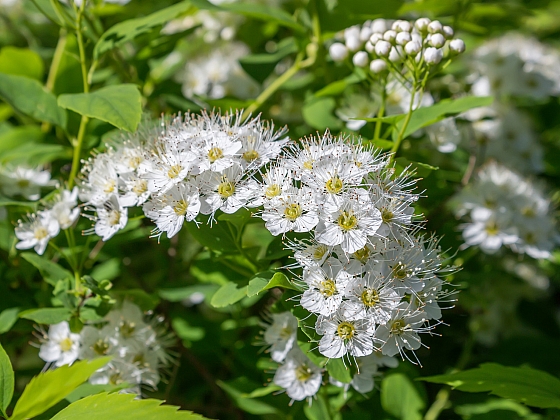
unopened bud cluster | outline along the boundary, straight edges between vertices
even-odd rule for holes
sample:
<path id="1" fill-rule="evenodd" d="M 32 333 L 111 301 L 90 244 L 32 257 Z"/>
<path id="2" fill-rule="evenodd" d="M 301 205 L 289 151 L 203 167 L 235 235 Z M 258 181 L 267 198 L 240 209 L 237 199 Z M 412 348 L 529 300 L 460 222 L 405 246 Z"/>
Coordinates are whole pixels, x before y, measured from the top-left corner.
<path id="1" fill-rule="evenodd" d="M 350 27 L 344 30 L 339 41 L 332 44 L 329 49 L 329 54 L 333 61 L 342 61 L 349 58 L 356 67 L 368 68 L 374 74 L 382 73 L 392 68 L 402 69 L 407 61 L 433 66 L 439 64 L 445 56 L 449 57 L 465 52 L 465 44 L 460 38 L 454 38 L 454 30 L 438 21 L 431 21 L 427 18 L 421 18 L 415 21 L 398 20 L 394 21 L 379 19 L 367 21 L 363 24 Z"/>

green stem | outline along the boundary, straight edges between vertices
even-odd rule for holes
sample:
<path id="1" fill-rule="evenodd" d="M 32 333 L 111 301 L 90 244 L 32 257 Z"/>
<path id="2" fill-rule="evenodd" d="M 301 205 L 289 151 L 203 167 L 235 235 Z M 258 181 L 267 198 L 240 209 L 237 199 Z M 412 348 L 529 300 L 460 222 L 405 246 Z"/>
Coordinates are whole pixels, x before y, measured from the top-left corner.
<path id="1" fill-rule="evenodd" d="M 381 102 L 380 108 L 378 112 L 377 117 L 378 118 L 376 122 L 374 134 L 374 140 L 379 140 L 380 130 L 381 132 L 382 123 L 381 119 L 383 118 L 385 110 L 386 94 L 386 86 L 385 81 L 382 85 Z"/>
<path id="2" fill-rule="evenodd" d="M 417 85 L 415 81 L 412 89 L 410 102 L 408 111 L 400 131 L 397 138 L 392 147 L 390 161 L 393 161 L 402 141 L 413 112 L 414 101 L 416 94 Z"/>
<path id="3" fill-rule="evenodd" d="M 266 100 L 272 95 L 287 81 L 292 77 L 300 70 L 303 57 L 303 53 L 300 52 L 297 56 L 292 66 L 283 74 L 271 83 L 255 100 L 243 113 L 241 119 L 244 120 L 250 116 L 254 112 L 261 107 Z"/>
<path id="4" fill-rule="evenodd" d="M 69 178 L 68 185 L 68 189 L 72 189 L 75 183 L 75 179 L 79 168 L 81 151 L 82 146 L 87 124 L 89 120 L 87 116 L 82 116 L 81 120 L 77 139 L 74 143 L 74 147 L 71 171 Z"/>
<path id="5" fill-rule="evenodd" d="M 45 87 L 50 93 L 53 90 L 57 75 L 67 42 L 67 32 L 65 28 L 61 28 L 59 38 L 54 52 Z M 50 131 L 51 124 L 44 121 L 41 128 L 44 133 Z"/>

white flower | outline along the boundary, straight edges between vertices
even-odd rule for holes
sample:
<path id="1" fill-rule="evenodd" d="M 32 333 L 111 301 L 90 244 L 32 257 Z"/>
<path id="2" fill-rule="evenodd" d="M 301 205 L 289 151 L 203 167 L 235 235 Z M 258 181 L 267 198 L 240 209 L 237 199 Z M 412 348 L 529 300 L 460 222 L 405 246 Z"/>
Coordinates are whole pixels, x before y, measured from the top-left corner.
<path id="1" fill-rule="evenodd" d="M 516 243 L 519 239 L 517 228 L 511 225 L 508 214 L 500 213 L 494 213 L 490 210 L 482 208 L 476 208 L 471 213 L 472 223 L 463 226 L 463 237 L 467 246 L 478 245 L 482 251 L 491 254 L 496 252 L 504 245 L 510 245 Z"/>
<path id="2" fill-rule="evenodd" d="M 254 196 L 252 200 L 249 201 L 248 206 L 251 207 L 257 207 L 262 205 L 267 202 L 276 202 L 284 197 L 293 187 L 293 177 L 290 170 L 282 165 L 272 165 L 262 176 L 262 182 L 259 183 L 258 189 L 259 193 Z"/>
<path id="3" fill-rule="evenodd" d="M 264 210 L 261 217 L 265 222 L 265 227 L 275 236 L 291 231 L 298 232 L 307 232 L 313 229 L 317 224 L 319 220 L 317 213 L 317 206 L 313 199 L 312 191 L 305 187 L 301 189 L 291 188 L 287 191 L 287 194 L 275 203 L 265 203 Z"/>
<path id="4" fill-rule="evenodd" d="M 336 42 L 338 43 L 333 43 L 329 48 L 329 54 L 333 60 L 333 61 L 337 62 L 342 61 L 348 56 L 348 50 L 347 48 L 344 44 Z"/>
<path id="5" fill-rule="evenodd" d="M 368 240 L 368 236 L 374 235 L 382 222 L 381 215 L 378 209 L 369 204 L 365 200 L 361 200 L 357 197 L 348 197 L 340 207 L 340 209 L 333 212 L 323 213 L 320 221 L 315 232 L 315 239 L 319 242 L 331 246 L 340 245 L 345 252 L 353 253 L 365 246 Z"/>
<path id="6" fill-rule="evenodd" d="M 155 236 L 159 236 L 166 231 L 168 239 L 175 236 L 181 229 L 185 220 L 188 222 L 194 220 L 199 213 L 201 206 L 198 189 L 191 184 L 178 184 L 165 193 L 153 198 L 150 202 L 144 204 L 143 208 L 145 215 L 156 223 Z"/>
<path id="7" fill-rule="evenodd" d="M 117 232 L 126 226 L 128 219 L 128 213 L 126 208 L 120 203 L 117 195 L 113 194 L 102 206 L 95 208 L 97 215 L 94 219 L 96 222 L 94 228 L 94 233 L 101 237 L 103 241 L 107 241 L 109 239 Z"/>
<path id="8" fill-rule="evenodd" d="M 306 356 L 302 352 L 296 345 L 288 354 L 284 363 L 277 369 L 272 382 L 285 389 L 288 396 L 293 400 L 300 401 L 313 396 L 317 393 L 321 385 L 322 379 L 322 370 L 317 366 Z"/>
<path id="9" fill-rule="evenodd" d="M 198 156 L 197 164 L 196 165 L 197 169 L 192 173 L 197 174 L 207 171 L 221 172 L 226 169 L 234 165 L 236 162 L 234 157 L 242 147 L 242 143 L 225 132 L 217 131 L 207 133 L 200 145 L 194 149 Z"/>
<path id="10" fill-rule="evenodd" d="M 371 320 L 365 319 L 351 320 L 344 316 L 344 307 L 341 307 L 338 311 L 328 317 L 322 315 L 318 317 L 316 324 L 316 329 L 317 333 L 323 336 L 319 342 L 319 352 L 329 358 L 340 358 L 347 354 L 351 356 L 360 357 L 366 356 L 372 353 L 376 348 L 374 342 L 373 336 L 375 332 L 375 325 Z"/>
<path id="11" fill-rule="evenodd" d="M 15 167 L 6 166 L 0 169 L 0 187 L 3 193 L 9 196 L 13 196 L 20 195 L 29 200 L 38 200 L 40 197 L 41 187 L 51 185 L 50 179 L 51 175 L 49 171 L 38 168 L 33 169 L 26 166 L 19 165 Z"/>
<path id="12" fill-rule="evenodd" d="M 237 137 L 241 142 L 241 147 L 238 152 L 241 158 L 238 161 L 244 169 L 250 168 L 252 169 L 261 167 L 277 157 L 280 153 L 285 145 L 289 142 L 288 138 L 284 136 L 287 130 L 285 128 L 274 133 L 274 125 L 266 126 L 256 118 L 256 119 L 240 127 L 237 133 Z"/>
<path id="13" fill-rule="evenodd" d="M 272 322 L 266 329 L 264 333 L 264 339 L 267 344 L 271 346 L 269 350 L 273 361 L 282 362 L 295 344 L 298 326 L 298 320 L 289 312 L 283 312 L 281 313 L 275 313 L 271 314 Z"/>
<path id="14" fill-rule="evenodd" d="M 107 325 L 100 329 L 95 327 L 86 325 L 80 333 L 80 338 L 81 344 L 79 350 L 79 358 L 82 359 L 90 359 L 89 360 L 118 353 L 118 340 L 115 334 L 115 330 L 112 326 Z"/>
<path id="15" fill-rule="evenodd" d="M 85 163 L 82 169 L 83 178 L 80 187 L 80 200 L 89 204 L 96 206 L 100 206 L 105 202 L 113 195 L 118 193 L 120 182 L 115 166 L 114 155 L 111 150 L 106 153 L 98 155 L 94 158 Z"/>
<path id="16" fill-rule="evenodd" d="M 78 188 L 74 187 L 72 191 L 64 190 L 60 193 L 50 211 L 52 216 L 58 221 L 61 229 L 69 229 L 80 216 L 80 209 L 77 205 Z"/>
<path id="17" fill-rule="evenodd" d="M 304 271 L 303 280 L 307 288 L 300 299 L 301 306 L 311 312 L 324 315 L 329 315 L 335 312 L 339 307 L 342 301 L 344 291 L 351 277 L 343 268 L 342 264 L 336 258 L 328 258 L 321 267 L 313 267 L 309 268 Z"/>
<path id="18" fill-rule="evenodd" d="M 461 134 L 456 126 L 454 118 L 446 118 L 427 127 L 426 128 L 427 133 L 430 140 L 437 148 L 440 153 L 450 153 L 456 150 L 461 138 Z"/>
<path id="19" fill-rule="evenodd" d="M 80 342 L 80 334 L 71 333 L 68 322 L 64 321 L 50 326 L 46 339 L 40 346 L 39 357 L 45 361 L 50 363 L 54 362 L 55 366 L 69 365 L 73 363 L 78 357 Z"/>
<path id="20" fill-rule="evenodd" d="M 18 225 L 15 229 L 15 235 L 21 241 L 16 244 L 16 249 L 25 249 L 34 248 L 35 252 L 41 256 L 44 252 L 50 239 L 58 235 L 60 227 L 58 222 L 51 212 L 47 210 L 48 211 L 40 211 L 34 214 L 28 216 L 29 221 L 27 222 L 18 221 Z"/>

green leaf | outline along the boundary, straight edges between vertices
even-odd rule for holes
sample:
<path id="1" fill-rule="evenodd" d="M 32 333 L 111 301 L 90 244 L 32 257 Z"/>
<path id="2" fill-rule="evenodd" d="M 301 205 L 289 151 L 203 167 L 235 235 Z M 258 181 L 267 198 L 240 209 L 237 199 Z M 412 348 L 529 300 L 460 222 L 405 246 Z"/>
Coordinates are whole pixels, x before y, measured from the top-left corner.
<path id="1" fill-rule="evenodd" d="M 17 307 L 6 309 L 0 313 L 0 334 L 2 334 L 9 331 L 18 319 L 18 314 L 21 308 Z"/>
<path id="2" fill-rule="evenodd" d="M 245 398 L 257 398 L 265 396 L 271 394 L 271 393 L 283 390 L 283 388 L 274 384 L 270 384 L 262 388 L 255 389 L 255 390 L 249 393 L 245 393 L 241 395 Z"/>
<path id="3" fill-rule="evenodd" d="M 31 309 L 24 311 L 19 314 L 19 317 L 22 318 L 31 320 L 40 324 L 56 324 L 63 321 L 68 321 L 71 317 L 72 313 L 69 309 L 60 307 L 61 308 L 47 308 Z"/>
<path id="4" fill-rule="evenodd" d="M 247 296 L 247 286 L 245 286 L 238 288 L 236 283 L 228 282 L 219 289 L 216 292 L 212 297 L 211 302 L 210 300 L 211 305 L 217 308 L 224 307 L 231 305 L 237 302 Z"/>
<path id="5" fill-rule="evenodd" d="M 381 403 L 384 410 L 388 413 L 402 420 L 421 420 L 423 416 L 421 413 L 425 406 L 425 402 L 420 396 L 417 390 L 407 376 L 401 373 L 397 373 L 386 376 L 383 380 L 381 386 Z"/>
<path id="6" fill-rule="evenodd" d="M 205 330 L 202 328 L 193 326 L 188 323 L 185 319 L 181 318 L 172 318 L 172 325 L 173 329 L 179 338 L 188 342 L 194 341 L 198 341 L 204 338 L 205 334 Z"/>
<path id="7" fill-rule="evenodd" d="M 337 96 L 343 93 L 350 85 L 355 84 L 365 79 L 365 74 L 354 73 L 345 78 L 331 83 L 321 89 L 314 94 L 315 97 L 332 96 Z"/>
<path id="8" fill-rule="evenodd" d="M 283 40 L 279 43 L 277 51 L 271 54 L 253 54 L 242 57 L 239 62 L 244 70 L 257 81 L 261 84 L 270 75 L 280 60 L 290 54 L 297 52 L 297 46 L 293 38 L 288 38 Z"/>
<path id="9" fill-rule="evenodd" d="M 560 379 L 542 371 L 526 367 L 508 367 L 493 363 L 485 363 L 476 368 L 452 374 L 420 378 L 424 381 L 447 384 L 458 390 L 468 392 L 486 392 L 523 403 L 527 405 L 542 408 L 560 408 Z"/>
<path id="10" fill-rule="evenodd" d="M 332 112 L 336 105 L 335 99 L 330 97 L 323 97 L 306 102 L 303 106 L 302 113 L 305 122 L 313 128 L 319 130 L 324 130 L 328 128 L 333 129 L 338 129 L 342 127 L 341 121 L 332 114 Z"/>
<path id="11" fill-rule="evenodd" d="M 128 20 L 118 23 L 107 30 L 99 39 L 94 48 L 94 59 L 98 59 L 100 55 L 122 44 L 132 40 L 142 34 L 150 31 L 157 26 L 165 24 L 176 17 L 180 14 L 185 12 L 192 7 L 190 1 L 184 1 L 160 10 L 147 16 Z"/>
<path id="12" fill-rule="evenodd" d="M 10 104 L 15 109 L 40 121 L 55 124 L 65 129 L 67 116 L 65 111 L 58 106 L 56 97 L 45 89 L 38 81 L 24 76 L 11 75 L 0 73 L 0 97 Z"/>
<path id="13" fill-rule="evenodd" d="M 257 274 L 253 279 L 249 282 L 247 290 L 247 296 L 253 296 L 263 291 L 265 291 L 275 287 L 300 291 L 295 285 L 291 283 L 287 277 L 282 273 L 278 272 L 273 274 L 270 270 L 266 272 Z"/>
<path id="14" fill-rule="evenodd" d="M 30 125 L 26 126 L 20 126 L 12 128 L 7 131 L 0 134 L 0 157 L 4 151 L 8 151 L 25 143 L 38 143 L 42 141 L 44 136 L 39 126 Z"/>
<path id="15" fill-rule="evenodd" d="M 403 168 L 410 167 L 409 170 L 414 172 L 416 176 L 421 177 L 427 177 L 431 172 L 435 170 L 439 170 L 439 168 L 425 163 L 419 162 L 413 162 L 403 157 L 400 157 L 395 160 L 398 166 Z"/>
<path id="16" fill-rule="evenodd" d="M 378 139 L 376 140 L 364 140 L 362 143 L 365 145 L 371 145 L 382 150 L 386 150 L 391 149 L 394 143 L 391 141 L 382 139 Z"/>
<path id="17" fill-rule="evenodd" d="M 281 411 L 275 407 L 265 402 L 252 398 L 246 397 L 244 396 L 258 388 L 258 385 L 254 385 L 245 378 L 241 377 L 227 383 L 218 380 L 216 384 L 225 391 L 234 401 L 238 407 L 250 414 L 259 415 L 273 414 L 282 415 Z"/>
<path id="18" fill-rule="evenodd" d="M 59 96 L 58 101 L 58 105 L 63 108 L 69 109 L 81 115 L 107 122 L 121 129 L 129 131 L 135 131 L 140 121 L 142 113 L 142 98 L 137 86 L 132 84 L 119 84 L 121 85 L 108 86 L 91 93 L 65 94 Z"/>
<path id="19" fill-rule="evenodd" d="M 149 311 L 154 309 L 158 305 L 160 301 L 158 297 L 149 294 L 141 289 L 129 289 L 125 290 L 113 291 L 113 295 L 119 296 L 125 298 L 140 307 L 142 311 Z"/>
<path id="20" fill-rule="evenodd" d="M 304 413 L 309 420 L 328 420 L 332 418 L 329 411 L 327 403 L 322 395 L 318 395 L 318 397 L 312 400 L 311 407 L 307 403 L 304 407 Z"/>
<path id="21" fill-rule="evenodd" d="M 24 76 L 34 79 L 41 80 L 43 76 L 44 68 L 43 62 L 39 54 L 29 49 L 22 48 L 18 48 L 11 46 L 5 46 L 0 51 L 0 73 Z"/>
<path id="22" fill-rule="evenodd" d="M 341 358 L 337 359 L 330 359 L 326 366 L 329 374 L 331 376 L 337 380 L 344 383 L 350 383 L 352 380 L 352 375 L 350 369 L 344 365 L 344 363 Z"/>
<path id="23" fill-rule="evenodd" d="M 491 105 L 493 101 L 493 97 L 484 97 L 470 96 L 453 100 L 449 99 L 443 100 L 432 106 L 428 107 L 422 107 L 415 110 L 412 115 L 404 133 L 403 138 L 407 137 L 419 129 L 437 122 L 446 117 L 464 112 L 474 108 Z M 401 121 L 393 132 L 394 136 L 398 135 L 404 121 Z"/>
<path id="24" fill-rule="evenodd" d="M 34 417 L 46 411 L 61 401 L 69 394 L 81 384 L 87 380 L 95 371 L 107 364 L 110 359 L 106 357 L 88 361 L 80 361 L 76 362 L 71 366 L 65 365 L 53 370 L 49 370 L 36 376 L 28 383 L 16 404 L 10 420 L 21 420 Z M 106 418 L 116 419 L 111 416 Z M 75 417 L 83 419 L 85 417 Z"/>
<path id="25" fill-rule="evenodd" d="M 198 285 L 189 286 L 178 288 L 162 289 L 158 290 L 158 295 L 163 299 L 172 302 L 179 302 L 189 298 L 189 297 L 195 293 L 200 293 L 204 294 L 207 299 L 211 299 L 212 295 L 217 291 L 219 287 L 214 284 L 196 284 Z"/>
<path id="26" fill-rule="evenodd" d="M 68 406 L 55 415 L 51 420 L 100 420 L 104 419 L 119 420 L 202 420 L 205 418 L 189 411 L 181 411 L 178 406 L 162 405 L 163 401 L 154 399 L 136 399 L 137 396 L 133 394 L 114 394 L 101 393 L 84 398 L 73 403 Z"/>
<path id="27" fill-rule="evenodd" d="M 4 152 L 0 154 L 0 162 L 9 162 L 16 163 L 24 162 L 32 166 L 48 163 L 60 158 L 71 158 L 72 154 L 72 148 L 54 144 L 36 143 L 26 142 L 25 143 Z"/>
<path id="28" fill-rule="evenodd" d="M 85 397 L 105 392 L 109 393 L 119 391 L 119 390 L 128 388 L 132 385 L 126 382 L 119 383 L 119 385 L 105 384 L 101 385 L 93 384 L 86 382 L 79 386 L 73 391 L 65 397 L 65 400 L 72 403 L 81 399 Z"/>
<path id="29" fill-rule="evenodd" d="M 30 263 L 38 269 L 46 282 L 56 287 L 57 281 L 66 279 L 74 277 L 72 273 L 59 265 L 51 261 L 46 258 L 33 253 L 27 252 L 20 254 L 24 259 Z"/>
<path id="30" fill-rule="evenodd" d="M 200 244 L 207 247 L 212 250 L 219 251 L 225 253 L 237 253 L 237 248 L 235 239 L 228 227 L 228 223 L 214 223 L 212 227 L 204 221 L 198 225 L 192 221 L 185 224 L 188 231 Z"/>
<path id="31" fill-rule="evenodd" d="M 14 374 L 12 366 L 9 357 L 0 343 L 0 409 L 3 415 L 3 416 L 7 418 L 6 411 L 10 403 L 13 396 L 14 386 Z"/>

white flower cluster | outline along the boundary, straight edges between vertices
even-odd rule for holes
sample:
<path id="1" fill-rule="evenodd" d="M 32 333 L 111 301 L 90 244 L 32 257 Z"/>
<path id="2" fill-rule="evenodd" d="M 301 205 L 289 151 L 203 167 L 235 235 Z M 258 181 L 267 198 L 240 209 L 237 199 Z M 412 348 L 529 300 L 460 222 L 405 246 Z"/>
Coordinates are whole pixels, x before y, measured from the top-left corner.
<path id="1" fill-rule="evenodd" d="M 333 61 L 343 61 L 351 54 L 352 63 L 357 67 L 369 68 L 372 73 L 376 74 L 384 72 L 390 68 L 408 69 L 406 62 L 422 62 L 429 66 L 439 64 L 446 54 L 450 56 L 465 52 L 465 43 L 459 38 L 454 39 L 454 32 L 451 27 L 442 25 L 439 21 L 431 21 L 427 18 L 421 18 L 413 22 L 402 20 L 391 21 L 383 19 L 378 19 L 345 29 L 342 35 L 344 43 L 340 42 L 333 43 L 329 49 L 329 54 Z"/>
<path id="2" fill-rule="evenodd" d="M 474 82 L 472 88 L 473 93 L 478 96 L 499 95 L 508 95 L 532 97 L 537 99 L 560 94 L 560 76 L 558 72 L 560 65 L 560 54 L 555 50 L 524 34 L 509 33 L 498 38 L 489 41 L 476 49 L 473 56 L 472 65 L 476 73 L 470 77 Z"/>
<path id="3" fill-rule="evenodd" d="M 240 113 L 223 115 L 217 114 L 188 115 L 177 117 L 167 124 L 140 166 L 142 179 L 146 180 L 151 197 L 143 206 L 146 216 L 156 223 L 155 235 L 159 236 L 165 231 L 168 237 L 174 236 L 181 228 L 185 220 L 193 221 L 198 214 L 210 215 L 211 221 L 218 210 L 231 214 L 243 207 L 259 205 L 259 199 L 254 203 L 259 186 L 249 175 L 277 157 L 288 140 L 284 136 L 285 130 L 274 131 L 274 126 L 261 121 L 258 117 L 242 124 Z"/>
<path id="4" fill-rule="evenodd" d="M 550 257 L 552 249 L 559 240 L 552 211 L 552 206 L 543 188 L 501 165 L 491 161 L 480 170 L 475 181 L 458 194 L 455 198 L 456 213 L 459 217 L 468 215 L 470 222 L 462 226 L 464 240 L 466 246 L 477 246 L 486 253 L 495 253 L 503 246 L 509 246 L 514 252 L 523 253 L 538 259 Z"/>
<path id="5" fill-rule="evenodd" d="M 272 360 L 281 364 L 276 371 L 273 379 L 273 383 L 283 388 L 291 399 L 299 401 L 313 397 L 319 390 L 323 382 L 323 370 L 309 359 L 298 346 L 296 338 L 298 326 L 298 320 L 289 312 L 271 314 L 271 321 L 264 332 L 264 342 L 270 346 L 270 352 Z M 383 366 L 394 367 L 398 366 L 398 361 L 392 357 L 385 356 L 378 352 L 365 357 L 356 357 L 357 371 L 347 385 L 329 376 L 329 382 L 337 386 L 347 389 L 351 386 L 360 393 L 364 394 L 374 390 L 374 377 L 380 375 L 378 368 Z"/>
<path id="6" fill-rule="evenodd" d="M 48 332 L 42 339 L 39 355 L 43 360 L 56 366 L 71 364 L 78 359 L 89 360 L 105 356 L 112 356 L 112 360 L 92 375 L 89 381 L 93 384 L 103 384 L 120 385 L 126 383 L 131 386 L 126 391 L 140 394 L 141 386 L 147 386 L 155 390 L 160 380 L 159 370 L 169 365 L 171 360 L 167 350 L 174 340 L 163 330 L 157 326 L 161 321 L 146 322 L 144 315 L 138 306 L 125 300 L 121 308 L 110 311 L 104 318 L 102 326 L 86 325 L 79 334 L 70 332 L 69 324 L 65 321 L 50 326 Z"/>
<path id="7" fill-rule="evenodd" d="M 58 235 L 61 229 L 69 229 L 80 216 L 80 209 L 77 204 L 78 193 L 78 189 L 74 188 L 72 191 L 64 190 L 57 194 L 53 200 L 48 203 L 46 207 L 32 214 L 28 214 L 25 221 L 19 220 L 14 232 L 19 242 L 14 246 L 18 249 L 28 249 L 33 248 L 39 255 L 43 254 L 50 240 Z"/>
<path id="8" fill-rule="evenodd" d="M 103 241 L 107 241 L 117 232 L 125 227 L 128 221 L 128 208 L 142 205 L 150 195 L 148 188 L 148 181 L 142 177 L 141 165 L 145 158 L 145 151 L 158 135 L 159 131 L 157 127 L 151 127 L 148 123 L 136 133 L 123 138 L 122 141 L 115 141 L 107 145 L 107 151 L 99 153 L 83 163 L 79 197 L 86 205 L 86 209 L 95 212 L 95 215 L 86 216 L 95 222 L 94 228 L 83 233 L 94 233 L 101 237 Z"/>
<path id="9" fill-rule="evenodd" d="M 301 306 L 317 316 L 315 330 L 320 335 L 319 352 L 329 358 L 351 358 L 368 356 L 377 350 L 388 356 L 399 354 L 404 358 L 406 350 L 416 350 L 422 345 L 418 333 L 431 331 L 440 321 L 441 311 L 438 302 L 449 294 L 444 288 L 445 282 L 437 275 L 445 273 L 436 240 L 418 235 L 412 205 L 420 196 L 412 191 L 416 182 L 405 173 L 396 176 L 394 168 L 388 165 L 388 158 L 341 137 L 334 138 L 328 132 L 321 138 L 304 139 L 301 146 L 295 145 L 264 174 L 261 185 L 264 209 L 261 214 L 267 228 L 274 236 L 290 232 L 311 232 L 313 238 L 306 241 L 290 242 L 289 246 L 295 251 L 296 267 L 304 270 L 298 281 L 304 291 L 300 299 Z"/>

